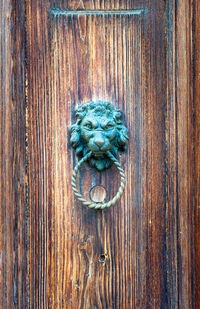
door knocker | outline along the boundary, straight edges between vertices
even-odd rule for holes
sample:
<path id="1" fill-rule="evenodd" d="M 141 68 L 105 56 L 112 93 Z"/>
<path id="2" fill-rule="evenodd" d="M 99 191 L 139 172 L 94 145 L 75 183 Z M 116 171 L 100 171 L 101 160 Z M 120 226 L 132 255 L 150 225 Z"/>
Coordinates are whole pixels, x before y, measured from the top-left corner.
<path id="1" fill-rule="evenodd" d="M 119 162 L 116 158 L 118 151 L 124 151 L 128 143 L 128 131 L 122 121 L 122 113 L 119 109 L 115 109 L 113 105 L 108 102 L 98 101 L 96 102 L 92 102 L 86 103 L 78 107 L 76 111 L 76 123 L 71 126 L 70 129 L 71 136 L 70 141 L 78 156 L 82 156 L 82 158 L 74 168 L 72 176 L 72 188 L 77 199 L 82 202 L 82 204 L 90 208 L 101 209 L 107 208 L 115 204 L 120 198 L 123 193 L 125 184 L 125 174 Z M 121 179 L 120 187 L 113 199 L 105 203 L 97 203 L 86 200 L 77 189 L 76 184 L 76 179 L 79 168 L 87 160 L 91 167 L 95 167 L 99 172 L 111 166 L 113 162 L 119 171 Z"/>

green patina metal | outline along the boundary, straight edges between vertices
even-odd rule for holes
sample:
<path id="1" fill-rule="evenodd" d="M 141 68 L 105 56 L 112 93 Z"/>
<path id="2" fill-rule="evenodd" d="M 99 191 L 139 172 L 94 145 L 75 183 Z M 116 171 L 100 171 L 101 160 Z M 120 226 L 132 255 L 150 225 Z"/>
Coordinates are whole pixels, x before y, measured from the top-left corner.
<path id="1" fill-rule="evenodd" d="M 76 123 L 70 127 L 71 136 L 70 141 L 72 146 L 75 150 L 77 155 L 81 157 L 85 156 L 91 151 L 91 155 L 88 159 L 89 164 L 93 167 L 97 168 L 97 170 L 101 171 L 109 167 L 113 162 L 107 154 L 109 151 L 115 158 L 119 151 L 123 151 L 126 149 L 128 142 L 128 130 L 124 125 L 122 121 L 122 112 L 114 107 L 111 103 L 102 101 L 95 102 L 86 103 L 78 107 L 76 111 Z"/>
<path id="2" fill-rule="evenodd" d="M 108 102 L 99 101 L 93 102 L 85 103 L 76 110 L 76 123 L 70 127 L 71 136 L 70 143 L 75 148 L 77 155 L 82 156 L 82 159 L 78 162 L 73 171 L 71 185 L 72 183 L 72 188 L 77 199 L 82 202 L 82 204 L 90 208 L 99 209 L 107 208 L 115 204 L 119 200 L 123 193 L 125 185 L 125 174 L 119 162 L 116 158 L 118 151 L 121 151 L 125 150 L 128 143 L 128 131 L 122 121 L 122 114 L 119 109 L 115 109 L 113 105 Z M 108 167 L 113 163 L 115 164 L 119 172 L 121 180 L 118 191 L 114 197 L 108 202 L 97 203 L 86 200 L 78 190 L 76 184 L 77 173 L 82 164 L 87 161 L 88 161 L 90 165 L 100 171 Z"/>

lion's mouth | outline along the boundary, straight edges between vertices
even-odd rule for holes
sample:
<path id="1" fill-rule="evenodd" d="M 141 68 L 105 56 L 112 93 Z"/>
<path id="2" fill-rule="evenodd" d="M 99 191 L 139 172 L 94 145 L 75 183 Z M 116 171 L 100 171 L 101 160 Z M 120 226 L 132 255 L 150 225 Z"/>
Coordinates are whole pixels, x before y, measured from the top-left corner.
<path id="1" fill-rule="evenodd" d="M 93 154 L 94 157 L 98 159 L 102 159 L 104 156 L 104 152 L 96 151 L 94 151 Z"/>

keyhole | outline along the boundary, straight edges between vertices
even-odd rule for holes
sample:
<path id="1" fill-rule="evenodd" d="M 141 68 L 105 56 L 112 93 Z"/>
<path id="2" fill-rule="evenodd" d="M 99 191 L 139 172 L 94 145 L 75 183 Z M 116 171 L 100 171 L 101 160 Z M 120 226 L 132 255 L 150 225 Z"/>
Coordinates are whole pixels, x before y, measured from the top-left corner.
<path id="1" fill-rule="evenodd" d="M 99 257 L 99 262 L 104 263 L 106 259 L 106 256 L 103 254 L 102 253 Z"/>

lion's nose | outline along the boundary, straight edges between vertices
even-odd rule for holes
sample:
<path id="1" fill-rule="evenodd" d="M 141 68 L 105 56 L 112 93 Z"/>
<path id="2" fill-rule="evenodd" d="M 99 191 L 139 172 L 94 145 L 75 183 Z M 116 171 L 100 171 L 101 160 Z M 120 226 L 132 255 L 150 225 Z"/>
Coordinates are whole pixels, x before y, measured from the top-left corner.
<path id="1" fill-rule="evenodd" d="M 94 141 L 96 145 L 100 147 L 101 148 L 104 144 L 105 142 L 103 137 L 101 136 L 97 136 Z"/>

